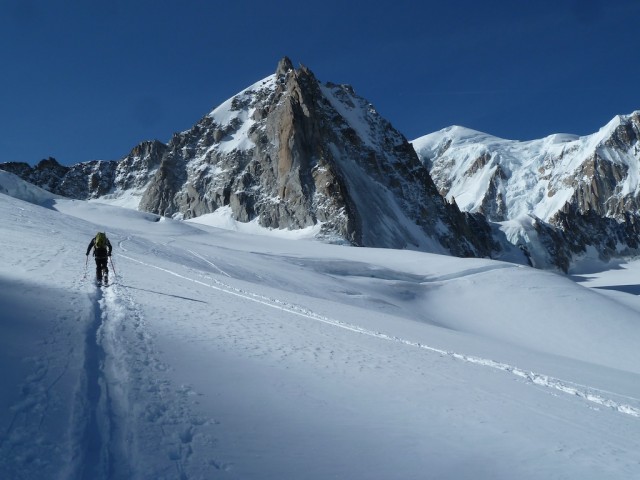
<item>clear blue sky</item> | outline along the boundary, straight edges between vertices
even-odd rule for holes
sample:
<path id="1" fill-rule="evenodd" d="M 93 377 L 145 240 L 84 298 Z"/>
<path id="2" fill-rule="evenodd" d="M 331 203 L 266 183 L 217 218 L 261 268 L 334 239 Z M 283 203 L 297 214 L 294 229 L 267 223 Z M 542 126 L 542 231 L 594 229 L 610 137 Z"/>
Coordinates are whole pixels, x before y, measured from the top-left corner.
<path id="1" fill-rule="evenodd" d="M 562 132 L 585 135 L 596 131 L 616 115 L 640 110 L 640 0 L 486 0 L 482 1 L 330 0 L 315 1 L 185 0 L 0 0 L 0 161 L 23 161 L 33 164 L 50 155 L 67 164 L 96 159 L 120 159 L 142 140 L 157 139 L 167 143 L 174 132 L 188 129 L 212 109 L 242 89 L 274 72 L 280 58 L 286 56 L 309 67 L 321 81 L 350 84 L 410 140 L 456 123 L 505 138 L 525 140 Z"/>

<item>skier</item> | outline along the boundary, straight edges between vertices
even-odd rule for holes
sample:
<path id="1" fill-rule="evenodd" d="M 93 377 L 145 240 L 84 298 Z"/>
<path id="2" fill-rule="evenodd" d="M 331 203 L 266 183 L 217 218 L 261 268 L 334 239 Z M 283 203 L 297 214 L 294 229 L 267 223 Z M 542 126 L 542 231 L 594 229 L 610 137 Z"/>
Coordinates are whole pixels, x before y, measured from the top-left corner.
<path id="1" fill-rule="evenodd" d="M 94 250 L 93 256 L 94 254 L 96 265 L 96 279 L 99 284 L 103 280 L 106 285 L 108 282 L 108 257 L 110 257 L 112 252 L 112 246 L 105 233 L 99 232 L 91 241 L 86 252 L 87 257 L 93 247 Z"/>

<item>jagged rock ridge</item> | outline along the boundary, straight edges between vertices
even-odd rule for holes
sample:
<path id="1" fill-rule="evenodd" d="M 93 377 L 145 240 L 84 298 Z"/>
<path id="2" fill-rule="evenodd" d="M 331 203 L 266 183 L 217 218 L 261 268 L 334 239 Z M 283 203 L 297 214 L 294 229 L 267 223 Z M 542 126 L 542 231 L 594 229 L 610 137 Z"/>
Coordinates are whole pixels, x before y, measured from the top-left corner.
<path id="1" fill-rule="evenodd" d="M 126 194 L 140 195 L 147 185 L 160 164 L 162 158 L 168 147 L 157 140 L 143 143 L 134 148 L 131 153 L 119 161 L 101 161 L 97 160 L 79 163 L 71 166 L 62 166 L 57 160 L 50 158 L 40 161 L 35 167 L 19 162 L 11 162 L 0 164 L 1 169 L 15 174 L 27 181 L 55 194 L 71 198 L 84 200 L 102 198 L 116 198 Z"/>

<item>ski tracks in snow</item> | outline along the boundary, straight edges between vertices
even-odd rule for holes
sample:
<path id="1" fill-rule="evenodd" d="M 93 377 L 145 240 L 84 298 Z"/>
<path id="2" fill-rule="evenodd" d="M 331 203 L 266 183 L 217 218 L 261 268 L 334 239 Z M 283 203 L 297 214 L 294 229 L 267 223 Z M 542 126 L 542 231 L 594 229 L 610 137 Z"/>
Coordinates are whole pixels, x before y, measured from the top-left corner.
<path id="1" fill-rule="evenodd" d="M 510 374 L 527 383 L 580 398 L 599 407 L 605 407 L 617 412 L 640 419 L 640 407 L 628 404 L 628 400 L 640 405 L 640 399 L 635 398 L 557 378 L 543 374 L 524 370 L 515 366 L 488 359 L 445 350 L 359 326 L 321 315 L 309 309 L 273 298 L 268 297 L 237 288 L 210 277 L 211 283 L 195 279 L 164 268 L 135 259 L 125 255 L 120 256 L 134 262 L 200 285 L 273 308 L 360 334 L 417 348 L 466 363 L 496 370 Z M 189 252 L 196 256 L 200 257 L 193 252 Z"/>
<path id="2" fill-rule="evenodd" d="M 93 313 L 86 332 L 84 362 L 84 370 L 76 396 L 72 437 L 72 462 L 65 478 L 101 480 L 126 478 L 131 479 L 148 479 L 171 478 L 187 480 L 194 442 L 210 446 L 212 442 L 205 434 L 198 434 L 198 429 L 208 421 L 192 413 L 191 402 L 193 393 L 187 385 L 175 388 L 164 378 L 167 367 L 158 358 L 142 312 L 125 289 L 115 284 L 108 287 L 96 287 Z"/>

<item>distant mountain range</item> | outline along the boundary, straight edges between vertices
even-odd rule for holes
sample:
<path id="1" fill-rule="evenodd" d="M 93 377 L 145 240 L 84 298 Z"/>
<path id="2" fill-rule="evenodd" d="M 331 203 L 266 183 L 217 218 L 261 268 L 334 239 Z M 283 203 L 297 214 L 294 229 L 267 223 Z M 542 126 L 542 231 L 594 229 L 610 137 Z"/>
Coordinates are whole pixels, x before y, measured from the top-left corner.
<path id="1" fill-rule="evenodd" d="M 237 221 L 258 220 L 264 227 L 294 229 L 320 224 L 321 239 L 372 247 L 415 249 L 455 255 L 499 258 L 566 270 L 574 259 L 591 252 L 603 258 L 638 253 L 640 226 L 638 207 L 640 168 L 640 112 L 616 118 L 599 132 L 587 137 L 557 135 L 530 142 L 509 141 L 459 127 L 452 127 L 409 142 L 364 99 L 356 95 L 350 86 L 319 82 L 307 67 L 294 68 L 288 57 L 281 60 L 275 73 L 240 92 L 205 116 L 189 130 L 174 135 L 167 145 L 157 141 L 141 143 L 120 161 L 91 161 L 67 167 L 50 158 L 33 167 L 23 163 L 3 163 L 1 168 L 56 194 L 79 199 L 96 199 L 172 217 L 188 219 L 228 207 Z"/>

